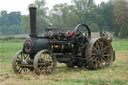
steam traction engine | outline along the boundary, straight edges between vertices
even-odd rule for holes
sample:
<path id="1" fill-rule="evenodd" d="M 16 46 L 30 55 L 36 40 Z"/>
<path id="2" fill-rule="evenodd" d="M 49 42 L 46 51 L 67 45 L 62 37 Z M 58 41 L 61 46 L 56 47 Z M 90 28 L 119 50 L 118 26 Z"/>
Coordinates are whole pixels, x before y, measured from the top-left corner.
<path id="1" fill-rule="evenodd" d="M 23 49 L 17 52 L 15 56 L 14 55 L 12 65 L 15 73 L 19 73 L 31 71 L 35 71 L 38 75 L 42 74 L 49 75 L 47 74 L 52 74 L 54 73 L 56 69 L 57 61 L 61 63 L 64 63 L 68 66 L 66 67 L 71 67 L 78 66 L 78 68 L 85 67 L 89 69 L 102 69 L 110 66 L 112 63 L 114 59 L 114 52 L 112 48 L 111 43 L 105 38 L 97 38 L 91 39 L 91 34 L 90 30 L 87 25 L 83 24 L 80 24 L 76 26 L 74 32 L 70 32 L 66 33 L 59 32 L 55 29 L 53 27 L 49 27 L 46 29 L 46 33 L 44 37 L 38 37 L 36 33 L 36 9 L 35 7 L 31 7 L 30 9 L 29 7 L 30 15 L 30 38 L 28 38 L 25 42 L 23 46 Z"/>

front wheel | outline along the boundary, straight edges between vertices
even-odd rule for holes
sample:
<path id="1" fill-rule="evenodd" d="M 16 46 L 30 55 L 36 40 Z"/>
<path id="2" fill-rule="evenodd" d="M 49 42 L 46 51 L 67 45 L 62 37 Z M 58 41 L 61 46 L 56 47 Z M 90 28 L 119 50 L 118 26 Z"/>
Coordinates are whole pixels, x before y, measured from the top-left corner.
<path id="1" fill-rule="evenodd" d="M 44 74 L 45 75 L 54 74 L 54 73 L 56 69 L 57 62 L 56 57 L 49 51 L 47 50 L 43 50 L 39 52 L 35 55 L 34 62 L 34 69 L 37 75 Z"/>
<path id="2" fill-rule="evenodd" d="M 30 58 L 31 57 L 27 54 L 26 54 L 21 50 L 17 52 L 13 58 L 12 65 L 13 71 L 18 74 L 31 71 L 30 68 L 34 67 L 31 65 L 26 64 L 30 61 L 31 61 Z"/>

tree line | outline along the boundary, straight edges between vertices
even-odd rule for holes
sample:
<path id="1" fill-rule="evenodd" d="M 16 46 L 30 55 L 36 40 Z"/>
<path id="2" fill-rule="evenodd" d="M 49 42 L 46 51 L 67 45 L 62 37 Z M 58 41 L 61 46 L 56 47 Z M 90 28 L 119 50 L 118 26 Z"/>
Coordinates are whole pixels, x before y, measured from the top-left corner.
<path id="1" fill-rule="evenodd" d="M 0 34 L 6 34 L 4 35 L 9 34 L 17 34 L 21 33 L 22 29 L 21 27 L 21 23 L 22 15 L 21 16 L 20 12 L 15 12 L 7 13 L 7 11 L 3 10 L 5 11 L 1 11 L 0 14 Z"/>
<path id="2" fill-rule="evenodd" d="M 107 2 L 102 2 L 101 4 L 97 5 L 95 4 L 94 0 L 72 0 L 72 2 L 70 5 L 66 3 L 62 4 L 56 4 L 50 11 L 49 9 L 46 5 L 46 4 L 45 0 L 35 0 L 35 2 L 30 5 L 35 4 L 38 9 L 37 10 L 37 29 L 38 33 L 40 33 L 44 32 L 44 29 L 49 25 L 47 24 L 51 23 L 58 28 L 64 31 L 68 31 L 73 30 L 76 25 L 80 23 L 83 23 L 88 25 L 92 32 L 97 32 L 101 30 L 105 31 L 112 32 L 114 36 L 122 38 L 127 38 L 128 36 L 128 4 L 127 0 L 110 0 Z M 22 15 L 18 12 L 14 12 L 7 14 L 7 12 L 5 11 L 1 11 L 0 14 L 0 31 L 3 33 L 12 33 L 16 34 L 29 32 L 29 27 L 30 29 L 29 22 L 29 15 Z"/>

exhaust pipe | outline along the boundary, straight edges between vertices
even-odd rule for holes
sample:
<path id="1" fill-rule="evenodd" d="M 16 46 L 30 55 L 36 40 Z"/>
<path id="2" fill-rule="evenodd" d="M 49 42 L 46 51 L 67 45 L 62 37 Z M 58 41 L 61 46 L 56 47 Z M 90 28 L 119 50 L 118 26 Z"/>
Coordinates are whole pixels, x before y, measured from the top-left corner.
<path id="1" fill-rule="evenodd" d="M 36 7 L 31 7 L 29 8 L 30 18 L 30 35 L 28 36 L 33 37 L 37 37 L 36 30 Z"/>

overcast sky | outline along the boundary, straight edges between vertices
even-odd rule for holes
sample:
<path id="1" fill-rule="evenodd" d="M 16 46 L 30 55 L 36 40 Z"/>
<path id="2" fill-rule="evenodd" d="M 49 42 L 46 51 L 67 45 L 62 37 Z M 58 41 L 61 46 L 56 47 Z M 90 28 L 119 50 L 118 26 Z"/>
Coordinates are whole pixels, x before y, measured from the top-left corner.
<path id="1" fill-rule="evenodd" d="M 21 11 L 21 14 L 28 14 L 28 9 L 27 11 L 28 7 L 29 4 L 34 2 L 36 0 L 0 0 L 0 11 L 3 10 L 7 10 L 8 12 L 17 11 Z M 70 0 L 46 0 L 47 6 L 51 9 L 53 5 L 61 3 L 69 3 L 72 1 Z M 103 1 L 107 2 L 109 0 L 95 0 L 96 4 L 99 4 Z"/>

